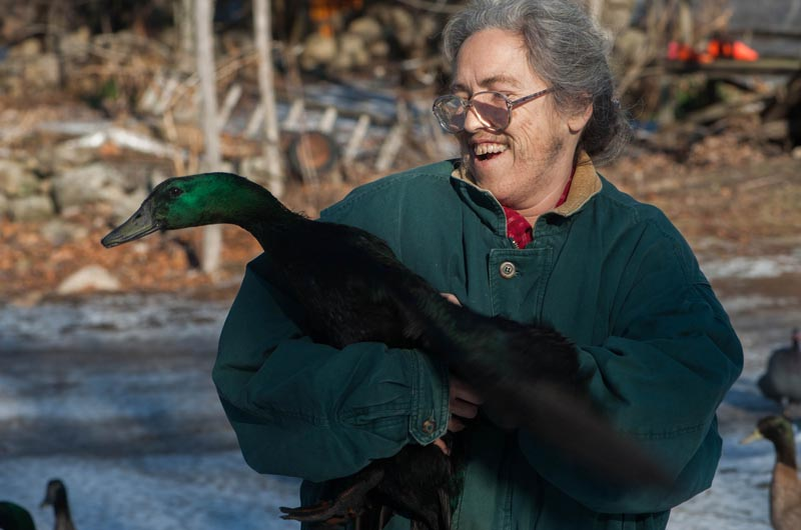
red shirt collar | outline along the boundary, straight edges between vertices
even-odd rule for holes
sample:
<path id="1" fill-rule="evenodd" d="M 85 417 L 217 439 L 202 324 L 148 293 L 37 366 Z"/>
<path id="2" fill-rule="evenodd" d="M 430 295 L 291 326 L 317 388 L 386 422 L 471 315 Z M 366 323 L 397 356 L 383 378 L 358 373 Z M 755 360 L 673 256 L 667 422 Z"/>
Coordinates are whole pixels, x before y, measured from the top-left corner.
<path id="1" fill-rule="evenodd" d="M 533 239 L 533 230 L 531 225 L 524 216 L 517 211 L 502 205 L 507 221 L 507 235 L 515 244 L 517 248 L 525 248 Z M 555 207 L 562 205 L 566 200 L 569 193 L 575 171 L 575 167 L 572 173 Z"/>

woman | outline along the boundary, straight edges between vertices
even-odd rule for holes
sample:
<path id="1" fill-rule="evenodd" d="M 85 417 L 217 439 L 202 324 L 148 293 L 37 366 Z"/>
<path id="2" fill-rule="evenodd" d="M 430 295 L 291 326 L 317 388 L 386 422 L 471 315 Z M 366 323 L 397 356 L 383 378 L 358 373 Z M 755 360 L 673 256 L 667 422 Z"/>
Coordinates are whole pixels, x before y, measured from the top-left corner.
<path id="1" fill-rule="evenodd" d="M 670 509 L 710 486 L 722 448 L 714 412 L 742 368 L 742 346 L 686 242 L 661 212 L 622 193 L 596 172 L 594 164 L 612 160 L 625 142 L 626 126 L 615 100 L 603 37 L 586 14 L 566 0 L 477 0 L 453 17 L 444 31 L 444 52 L 453 65 L 451 92 L 435 101 L 434 111 L 443 128 L 459 137 L 463 157 L 386 177 L 358 189 L 322 214 L 322 220 L 359 226 L 385 239 L 403 262 L 456 302 L 485 314 L 499 314 L 522 322 L 547 321 L 577 344 L 581 375 L 592 399 L 616 428 L 639 441 L 676 480 L 669 494 L 615 487 L 593 480 L 522 430 L 508 432 L 481 416 L 464 431 L 468 447 L 461 494 L 452 516 L 458 529 L 665 529 Z M 288 305 L 271 286 L 259 258 L 251 263 L 222 334 L 214 378 L 247 462 L 259 472 L 303 477 L 302 503 L 316 501 L 324 481 L 354 473 L 374 459 L 393 455 L 407 443 L 433 444 L 448 430 L 459 430 L 480 411 L 481 400 L 422 352 L 389 349 L 378 343 L 359 343 L 337 351 L 300 336 Z M 409 528 L 409 523 L 396 516 L 387 528 Z"/>

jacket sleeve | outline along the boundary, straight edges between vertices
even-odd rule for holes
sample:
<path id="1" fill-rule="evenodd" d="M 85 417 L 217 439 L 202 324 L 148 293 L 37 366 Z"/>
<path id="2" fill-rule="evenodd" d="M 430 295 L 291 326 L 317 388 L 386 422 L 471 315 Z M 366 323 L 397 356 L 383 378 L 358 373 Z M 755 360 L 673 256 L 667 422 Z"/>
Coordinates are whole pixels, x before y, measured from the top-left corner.
<path id="1" fill-rule="evenodd" d="M 588 386 L 591 399 L 617 429 L 637 442 L 676 481 L 671 489 L 612 487 L 578 470 L 553 450 L 541 445 L 525 433 L 520 433 L 521 447 L 531 463 L 546 480 L 591 509 L 607 513 L 642 513 L 668 510 L 710 486 L 721 452 L 721 440 L 717 432 L 716 409 L 742 369 L 743 357 L 741 345 L 725 313 L 684 240 L 662 232 L 655 237 L 642 237 L 619 280 L 610 319 L 608 336 L 597 344 L 579 344 L 580 374 Z"/>
<path id="2" fill-rule="evenodd" d="M 317 482 L 351 474 L 366 466 L 372 459 L 391 456 L 412 440 L 425 445 L 443 434 L 447 427 L 448 407 L 447 370 L 414 350 L 392 349 L 377 343 L 356 343 L 339 350 L 326 345 L 313 343 L 298 327 L 297 307 L 272 287 L 263 275 L 262 256 L 248 265 L 243 282 L 222 330 L 213 376 L 223 407 L 234 430 L 247 463 L 258 472 L 294 476 Z"/>

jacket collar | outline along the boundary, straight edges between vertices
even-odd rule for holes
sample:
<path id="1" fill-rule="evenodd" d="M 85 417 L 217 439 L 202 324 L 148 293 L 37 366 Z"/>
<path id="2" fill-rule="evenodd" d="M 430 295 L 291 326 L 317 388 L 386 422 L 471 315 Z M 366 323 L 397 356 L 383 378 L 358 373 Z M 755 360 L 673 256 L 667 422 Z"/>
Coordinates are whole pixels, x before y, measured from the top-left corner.
<path id="1" fill-rule="evenodd" d="M 551 211 L 563 217 L 568 217 L 578 211 L 595 195 L 602 190 L 602 182 L 587 152 L 581 151 L 568 195 L 564 203 Z M 452 173 L 452 177 L 475 185 L 474 181 L 467 171 L 467 164 L 455 159 Z"/>
<path id="2" fill-rule="evenodd" d="M 556 214 L 567 217 L 578 211 L 595 195 L 601 191 L 602 187 L 602 182 L 589 156 L 586 152 L 582 151 L 579 156 L 576 168 L 568 195 L 564 203 L 553 210 Z"/>

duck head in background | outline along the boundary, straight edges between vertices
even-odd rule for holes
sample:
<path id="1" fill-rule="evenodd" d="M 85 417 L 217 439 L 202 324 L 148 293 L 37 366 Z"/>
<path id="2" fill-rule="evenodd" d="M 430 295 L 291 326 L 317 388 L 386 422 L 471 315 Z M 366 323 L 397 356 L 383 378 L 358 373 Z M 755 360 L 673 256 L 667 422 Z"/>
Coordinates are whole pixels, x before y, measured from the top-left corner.
<path id="1" fill-rule="evenodd" d="M 776 459 L 772 474 L 769 499 L 771 523 L 775 530 L 796 530 L 801 529 L 801 484 L 797 471 L 795 436 L 793 426 L 788 418 L 774 415 L 763 418 L 758 422 L 756 430 L 748 437 L 743 439 L 741 443 L 746 444 L 759 440 L 767 439 L 773 443 L 776 454 Z"/>

